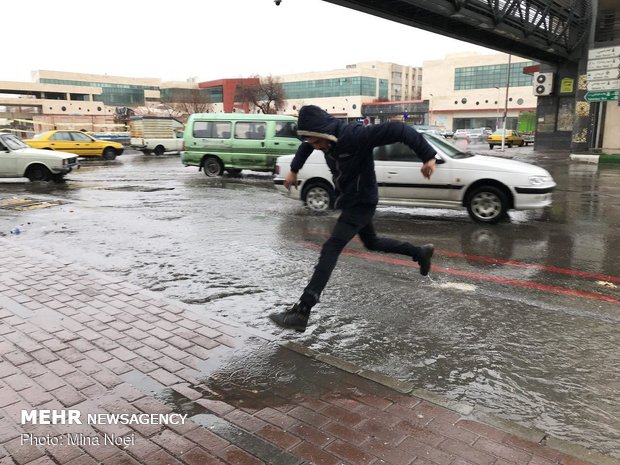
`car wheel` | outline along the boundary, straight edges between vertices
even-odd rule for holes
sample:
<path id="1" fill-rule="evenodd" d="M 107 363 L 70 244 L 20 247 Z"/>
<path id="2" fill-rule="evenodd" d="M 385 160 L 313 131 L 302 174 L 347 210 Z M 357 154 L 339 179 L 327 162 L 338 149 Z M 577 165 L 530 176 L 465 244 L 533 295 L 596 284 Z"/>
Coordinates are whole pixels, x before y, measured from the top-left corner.
<path id="1" fill-rule="evenodd" d="M 507 144 L 508 148 L 512 148 L 513 145 L 512 142 Z"/>
<path id="2" fill-rule="evenodd" d="M 39 164 L 29 166 L 26 176 L 29 180 L 33 182 L 40 181 L 47 181 L 51 178 L 52 174 L 46 166 Z"/>
<path id="3" fill-rule="evenodd" d="M 523 140 L 522 142 L 518 144 L 519 147 L 523 147 L 524 145 L 527 146 Z"/>
<path id="4" fill-rule="evenodd" d="M 324 212 L 332 208 L 333 204 L 334 192 L 330 185 L 320 182 L 313 183 L 304 188 L 302 199 L 307 207 L 316 212 Z"/>
<path id="5" fill-rule="evenodd" d="M 203 165 L 203 169 L 207 177 L 217 177 L 222 175 L 224 170 L 223 164 L 218 158 L 213 156 L 209 156 L 204 159 Z"/>
<path id="6" fill-rule="evenodd" d="M 102 155 L 103 159 L 108 160 L 114 160 L 116 157 L 116 151 L 114 148 L 110 147 L 106 147 L 103 151 Z"/>
<path id="7" fill-rule="evenodd" d="M 493 144 L 489 144 L 490 151 L 491 150 L 493 150 L 494 146 Z"/>
<path id="8" fill-rule="evenodd" d="M 164 154 L 165 152 L 165 148 L 161 145 L 159 145 L 154 148 L 153 152 L 156 156 L 160 156 Z"/>
<path id="9" fill-rule="evenodd" d="M 507 215 L 508 205 L 508 199 L 506 193 L 502 190 L 494 186 L 481 186 L 474 189 L 468 196 L 466 205 L 469 215 L 476 221 L 482 223 L 496 223 L 502 219 Z"/>

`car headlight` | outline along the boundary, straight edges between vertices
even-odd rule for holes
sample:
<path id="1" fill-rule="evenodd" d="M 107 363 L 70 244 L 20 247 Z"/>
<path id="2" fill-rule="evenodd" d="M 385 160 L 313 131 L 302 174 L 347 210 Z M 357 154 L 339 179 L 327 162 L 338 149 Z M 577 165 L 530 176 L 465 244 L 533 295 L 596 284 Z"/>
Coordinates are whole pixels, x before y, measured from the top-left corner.
<path id="1" fill-rule="evenodd" d="M 551 181 L 551 177 L 549 176 L 532 176 L 528 178 L 531 185 L 541 185 Z"/>
<path id="2" fill-rule="evenodd" d="M 68 160 L 70 159 L 66 159 L 66 158 L 62 160 L 62 164 L 65 165 L 69 164 L 68 163 Z"/>

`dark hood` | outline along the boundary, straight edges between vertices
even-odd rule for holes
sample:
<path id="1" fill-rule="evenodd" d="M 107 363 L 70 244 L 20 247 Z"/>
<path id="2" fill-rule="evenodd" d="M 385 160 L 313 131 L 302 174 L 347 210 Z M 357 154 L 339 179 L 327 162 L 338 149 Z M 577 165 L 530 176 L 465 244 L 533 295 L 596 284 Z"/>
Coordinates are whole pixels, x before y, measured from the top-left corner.
<path id="1" fill-rule="evenodd" d="M 339 121 L 317 106 L 313 105 L 302 106 L 299 112 L 297 127 L 297 132 L 299 136 L 304 136 L 317 137 L 335 142 L 338 141 L 336 134 L 340 125 Z"/>

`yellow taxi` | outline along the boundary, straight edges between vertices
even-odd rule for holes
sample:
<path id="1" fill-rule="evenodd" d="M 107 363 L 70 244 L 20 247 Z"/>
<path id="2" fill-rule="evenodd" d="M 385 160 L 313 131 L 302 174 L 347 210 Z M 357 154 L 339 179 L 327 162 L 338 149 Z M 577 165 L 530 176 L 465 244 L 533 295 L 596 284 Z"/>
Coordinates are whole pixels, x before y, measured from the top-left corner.
<path id="1" fill-rule="evenodd" d="M 511 130 L 505 129 L 505 140 L 504 145 L 510 148 L 514 145 L 521 147 L 525 145 L 525 140 L 516 130 Z M 494 132 L 488 136 L 487 141 L 491 150 L 496 145 L 502 146 L 502 138 L 504 133 L 504 129 L 499 129 Z"/>
<path id="2" fill-rule="evenodd" d="M 112 160 L 123 153 L 124 149 L 123 145 L 119 143 L 96 138 L 82 131 L 74 130 L 54 130 L 35 135 L 32 139 L 26 139 L 22 141 L 34 148 L 60 151 L 72 153 L 82 157 L 101 157 L 108 160 Z"/>

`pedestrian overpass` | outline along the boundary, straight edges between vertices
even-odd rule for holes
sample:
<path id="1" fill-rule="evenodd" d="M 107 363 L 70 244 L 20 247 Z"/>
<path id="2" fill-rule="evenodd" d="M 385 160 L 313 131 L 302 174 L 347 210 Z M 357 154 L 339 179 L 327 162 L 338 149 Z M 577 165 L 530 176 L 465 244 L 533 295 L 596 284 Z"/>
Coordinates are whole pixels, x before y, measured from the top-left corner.
<path id="1" fill-rule="evenodd" d="M 554 121 L 535 136 L 537 147 L 546 148 L 584 150 L 591 146 L 591 135 L 589 116 L 574 111 L 584 100 L 585 90 L 576 84 L 584 73 L 587 60 L 587 47 L 592 35 L 593 11 L 602 0 L 342 0 L 323 0 L 328 2 L 445 36 L 541 62 L 541 71 L 554 72 L 556 82 L 569 80 L 574 83 L 570 95 L 557 93 L 538 98 L 538 121 Z M 558 108 L 567 109 L 567 100 L 573 111 L 574 123 L 572 131 L 553 128 Z M 419 44 L 411 43 L 412 50 Z"/>

